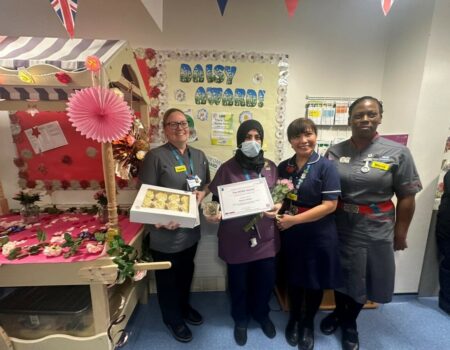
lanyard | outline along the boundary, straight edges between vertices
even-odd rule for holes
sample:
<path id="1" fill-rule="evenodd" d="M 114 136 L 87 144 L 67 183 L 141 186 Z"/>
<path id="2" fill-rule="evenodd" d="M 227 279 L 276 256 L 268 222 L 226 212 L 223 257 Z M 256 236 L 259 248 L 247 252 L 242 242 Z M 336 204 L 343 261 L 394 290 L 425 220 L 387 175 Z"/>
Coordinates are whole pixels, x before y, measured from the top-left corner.
<path id="1" fill-rule="evenodd" d="M 187 150 L 188 154 L 189 161 L 190 167 L 190 175 L 186 167 L 185 173 L 187 177 L 192 176 L 194 173 L 194 168 L 192 158 L 190 157 L 190 153 L 189 149 Z M 172 148 L 171 150 L 177 161 L 180 166 L 185 166 L 183 159 L 179 156 L 177 151 L 176 150 Z"/>
<path id="2" fill-rule="evenodd" d="M 251 180 L 250 174 L 249 173 L 247 169 L 243 169 L 243 172 L 246 180 Z M 257 174 L 260 175 L 257 177 L 261 178 L 262 177 L 261 173 Z"/>
<path id="3" fill-rule="evenodd" d="M 298 191 L 306 178 L 308 174 L 311 167 L 311 164 L 308 164 L 302 174 L 298 180 L 296 180 L 295 185 L 296 190 Z"/>

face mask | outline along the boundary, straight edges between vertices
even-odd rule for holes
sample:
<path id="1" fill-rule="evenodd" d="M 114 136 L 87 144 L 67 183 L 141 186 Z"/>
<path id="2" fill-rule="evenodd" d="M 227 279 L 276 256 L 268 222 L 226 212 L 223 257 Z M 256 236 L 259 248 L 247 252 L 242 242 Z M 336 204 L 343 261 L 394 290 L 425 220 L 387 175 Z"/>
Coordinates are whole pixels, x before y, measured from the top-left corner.
<path id="1" fill-rule="evenodd" d="M 246 156 L 250 158 L 254 158 L 255 157 L 260 153 L 261 149 L 261 144 L 255 141 L 246 141 L 241 144 L 241 150 L 244 154 Z"/>

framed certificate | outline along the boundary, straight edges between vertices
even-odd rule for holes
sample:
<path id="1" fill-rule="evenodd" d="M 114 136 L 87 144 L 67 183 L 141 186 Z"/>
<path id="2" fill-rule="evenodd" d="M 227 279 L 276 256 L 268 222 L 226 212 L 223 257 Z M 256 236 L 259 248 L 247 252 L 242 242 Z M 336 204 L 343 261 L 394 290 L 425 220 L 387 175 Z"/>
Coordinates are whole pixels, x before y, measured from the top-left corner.
<path id="1" fill-rule="evenodd" d="M 258 178 L 255 179 L 218 186 L 218 193 L 221 206 L 222 216 L 223 220 L 269 211 L 274 206 L 270 190 L 269 189 L 265 178 Z"/>

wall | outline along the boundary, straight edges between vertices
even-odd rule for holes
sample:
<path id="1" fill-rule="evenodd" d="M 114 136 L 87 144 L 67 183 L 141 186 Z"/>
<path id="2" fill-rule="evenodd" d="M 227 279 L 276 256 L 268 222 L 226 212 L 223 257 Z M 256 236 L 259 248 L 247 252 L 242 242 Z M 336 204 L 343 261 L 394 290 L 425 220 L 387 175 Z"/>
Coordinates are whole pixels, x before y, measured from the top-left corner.
<path id="1" fill-rule="evenodd" d="M 378 0 L 301 0 L 294 18 L 288 18 L 283 1 L 263 0 L 229 1 L 224 18 L 220 14 L 215 0 L 164 1 L 164 29 L 161 33 L 139 0 L 117 1 L 91 0 L 80 2 L 76 25 L 76 37 L 127 39 L 136 47 L 151 47 L 165 49 L 207 49 L 287 53 L 290 61 L 290 73 L 287 100 L 287 122 L 304 114 L 305 95 L 342 96 L 374 95 L 383 97 L 387 110 L 381 131 L 385 133 L 406 132 L 410 134 L 410 144 L 426 187 L 430 185 L 435 163 L 427 156 L 420 136 L 429 125 L 426 111 L 431 101 L 423 90 L 432 91 L 433 78 L 441 67 L 435 67 L 429 50 L 430 30 L 435 1 L 396 1 L 388 17 L 383 17 Z M 46 0 L 1 0 L 0 35 L 66 36 L 65 32 Z M 411 227 L 410 249 L 397 258 L 401 277 L 397 280 L 396 291 L 417 292 L 418 275 L 410 271 L 420 271 L 424 246 L 424 227 L 429 223 L 428 191 L 418 197 L 418 214 Z M 14 184 L 16 171 L 6 153 L 12 150 L 9 140 L 2 137 L 1 163 L 9 166 L 0 168 L 0 177 L 6 181 L 8 187 Z M 7 125 L 2 117 L 0 124 L 0 136 L 8 135 Z M 438 127 L 432 127 L 429 134 L 439 133 Z M 291 153 L 287 144 L 285 157 Z M 439 140 L 431 140 L 433 147 Z M 440 4 L 446 1 L 436 0 Z"/>

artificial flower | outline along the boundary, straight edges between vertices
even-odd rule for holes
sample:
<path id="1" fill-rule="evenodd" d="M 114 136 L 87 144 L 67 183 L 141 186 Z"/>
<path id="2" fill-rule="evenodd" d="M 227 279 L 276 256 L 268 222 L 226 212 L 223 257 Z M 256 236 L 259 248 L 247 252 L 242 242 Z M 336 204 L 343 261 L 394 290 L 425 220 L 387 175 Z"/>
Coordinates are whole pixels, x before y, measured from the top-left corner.
<path id="1" fill-rule="evenodd" d="M 9 242 L 8 242 L 2 246 L 2 255 L 6 257 L 9 256 L 10 252 L 17 248 L 17 242 L 15 241 L 11 241 Z"/>
<path id="2" fill-rule="evenodd" d="M 72 80 L 70 76 L 65 72 L 58 72 L 54 74 L 56 75 L 55 76 L 58 81 L 63 84 L 69 84 Z"/>
<path id="3" fill-rule="evenodd" d="M 88 243 L 86 246 L 86 248 L 87 252 L 91 254 L 95 254 L 101 252 L 103 250 L 103 246 L 102 244 L 98 244 Z"/>
<path id="4" fill-rule="evenodd" d="M 43 254 L 48 257 L 56 257 L 62 254 L 62 247 L 58 245 L 55 244 L 55 245 L 46 246 L 43 251 Z"/>

